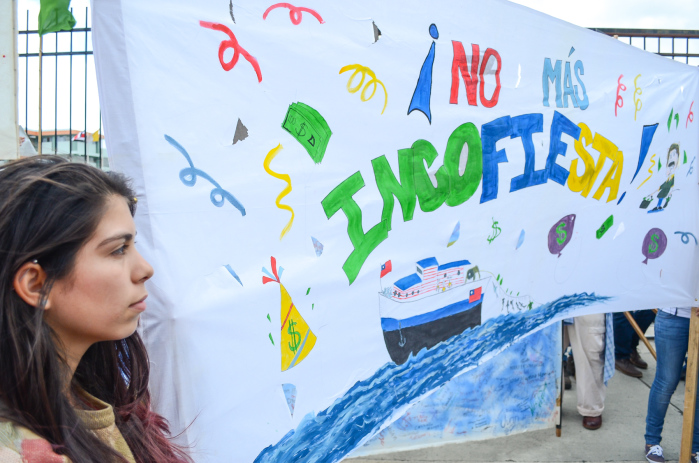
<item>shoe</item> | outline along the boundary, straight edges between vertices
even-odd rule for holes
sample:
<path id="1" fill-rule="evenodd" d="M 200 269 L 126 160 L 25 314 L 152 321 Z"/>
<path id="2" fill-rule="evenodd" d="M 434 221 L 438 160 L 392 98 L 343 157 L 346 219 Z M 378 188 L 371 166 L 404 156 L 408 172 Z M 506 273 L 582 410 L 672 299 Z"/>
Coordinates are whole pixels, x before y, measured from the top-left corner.
<path id="1" fill-rule="evenodd" d="M 631 351 L 630 357 L 629 359 L 631 363 L 632 364 L 637 367 L 644 370 L 648 368 L 648 363 L 643 360 L 640 356 L 640 355 L 636 349 L 635 349 Z"/>
<path id="2" fill-rule="evenodd" d="M 582 423 L 583 427 L 589 430 L 594 430 L 599 429 L 602 425 L 602 415 L 594 417 L 584 416 L 583 419 Z"/>
<path id="3" fill-rule="evenodd" d="M 567 390 L 571 390 L 572 388 L 572 384 L 570 376 L 566 375 L 564 375 L 564 389 Z"/>
<path id="4" fill-rule="evenodd" d="M 663 454 L 663 448 L 659 445 L 652 445 L 646 444 L 645 446 L 646 458 L 649 463 L 664 463 L 665 461 Z"/>
<path id="5" fill-rule="evenodd" d="M 643 376 L 642 372 L 633 365 L 628 358 L 626 359 L 616 359 L 615 364 L 615 369 L 626 375 L 631 377 L 640 378 Z"/>

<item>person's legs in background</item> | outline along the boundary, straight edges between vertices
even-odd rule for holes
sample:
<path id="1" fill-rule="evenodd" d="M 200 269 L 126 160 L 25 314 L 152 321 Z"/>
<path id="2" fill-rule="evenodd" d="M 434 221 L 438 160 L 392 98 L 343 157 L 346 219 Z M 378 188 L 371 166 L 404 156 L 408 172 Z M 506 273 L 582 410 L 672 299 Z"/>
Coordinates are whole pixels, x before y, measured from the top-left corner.
<path id="1" fill-rule="evenodd" d="M 601 417 L 604 407 L 606 388 L 603 381 L 604 371 L 605 327 L 605 314 L 594 314 L 574 318 L 576 323 L 568 326 L 568 331 L 575 361 L 576 369 L 576 380 L 577 406 L 579 412 L 583 417 L 583 426 L 589 429 L 598 429 L 602 423 Z"/>
<path id="2" fill-rule="evenodd" d="M 639 378 L 643 376 L 641 371 L 632 364 L 630 359 L 632 351 L 633 340 L 635 333 L 632 326 L 626 318 L 623 312 L 618 312 L 613 314 L 615 349 L 615 366 L 616 370 L 628 376 Z"/>
<path id="3" fill-rule="evenodd" d="M 652 310 L 641 310 L 632 312 L 632 316 L 640 328 L 641 332 L 645 334 L 650 325 L 652 324 L 655 319 L 656 315 Z M 635 366 L 642 369 L 647 369 L 648 365 L 640 356 L 638 352 L 638 347 L 640 340 L 640 338 L 632 327 L 632 334 L 630 358 L 630 362 Z"/>

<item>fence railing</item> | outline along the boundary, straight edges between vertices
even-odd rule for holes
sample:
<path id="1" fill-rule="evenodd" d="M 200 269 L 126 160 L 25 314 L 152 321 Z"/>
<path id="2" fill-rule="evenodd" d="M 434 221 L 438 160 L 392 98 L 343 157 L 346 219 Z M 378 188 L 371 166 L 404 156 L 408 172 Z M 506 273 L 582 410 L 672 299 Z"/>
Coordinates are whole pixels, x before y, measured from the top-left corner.
<path id="1" fill-rule="evenodd" d="M 692 65 L 699 66 L 699 31 L 691 30 L 634 29 L 601 28 L 593 28 L 592 30 L 612 36 L 624 42 L 650 52 Z"/>
<path id="2" fill-rule="evenodd" d="M 73 161 L 88 163 L 101 168 L 109 168 L 103 147 L 102 127 L 94 73 L 94 64 L 89 21 L 89 12 L 86 7 L 84 23 L 70 31 L 62 31 L 45 34 L 43 38 L 42 62 L 44 69 L 41 76 L 38 75 L 39 51 L 39 34 L 37 29 L 30 29 L 30 16 L 27 10 L 25 29 L 18 31 L 18 47 L 19 69 L 24 71 L 23 90 L 20 83 L 20 95 L 24 89 L 24 109 L 19 102 L 20 122 L 22 111 L 24 115 L 24 127 L 32 141 L 41 144 L 42 154 L 53 154 L 66 157 Z M 53 128 L 43 131 L 39 140 L 37 127 L 30 127 L 30 117 L 34 119 L 50 117 L 50 99 L 53 99 Z M 98 116 L 97 134 L 93 137 L 88 130 L 88 113 Z M 39 87 L 38 78 L 42 81 L 42 92 L 43 114 L 38 114 Z M 46 72 L 47 64 L 52 65 L 53 71 Z M 74 121 L 82 113 L 82 121 Z"/>

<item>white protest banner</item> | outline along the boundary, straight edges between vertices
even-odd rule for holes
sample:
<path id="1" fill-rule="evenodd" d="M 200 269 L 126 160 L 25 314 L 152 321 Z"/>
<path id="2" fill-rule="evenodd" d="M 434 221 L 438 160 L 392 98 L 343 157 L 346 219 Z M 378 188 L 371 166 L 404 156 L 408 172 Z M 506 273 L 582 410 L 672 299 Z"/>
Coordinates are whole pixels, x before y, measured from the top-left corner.
<path id="1" fill-rule="evenodd" d="M 699 125 L 692 112 L 699 97 L 699 71 L 504 1 L 425 4 L 420 2 L 256 3 L 240 6 L 226 1 L 94 0 L 94 49 L 111 165 L 133 177 L 138 193 L 139 247 L 156 269 L 142 329 L 152 357 L 156 404 L 179 431 L 196 419 L 185 433 L 199 461 L 338 461 L 444 383 L 492 357 L 514 341 L 561 318 L 588 313 L 693 305 L 698 295 L 697 238 L 699 227 L 697 164 Z"/>

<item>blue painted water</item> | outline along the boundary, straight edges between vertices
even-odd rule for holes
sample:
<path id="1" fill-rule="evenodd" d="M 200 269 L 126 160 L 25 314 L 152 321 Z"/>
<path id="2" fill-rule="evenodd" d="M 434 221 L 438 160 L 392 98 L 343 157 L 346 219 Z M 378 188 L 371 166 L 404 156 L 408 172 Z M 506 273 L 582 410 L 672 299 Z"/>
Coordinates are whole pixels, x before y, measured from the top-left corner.
<path id="1" fill-rule="evenodd" d="M 315 462 L 330 463 L 339 461 L 364 440 L 377 432 L 386 421 L 391 418 L 395 411 L 415 401 L 428 392 L 448 382 L 464 369 L 477 365 L 487 354 L 500 351 L 522 336 L 541 327 L 551 320 L 566 318 L 567 312 L 594 304 L 603 303 L 611 298 L 583 293 L 562 297 L 530 311 L 502 316 L 488 320 L 480 326 L 453 337 L 429 350 L 423 350 L 400 366 L 390 362 L 381 367 L 368 379 L 357 382 L 328 408 L 314 416 L 310 414 L 305 417 L 296 429 L 289 432 L 276 444 L 265 448 L 254 461 L 261 463 L 300 462 Z"/>
<path id="2" fill-rule="evenodd" d="M 372 437 L 369 442 L 352 452 L 352 456 L 366 457 L 390 450 L 403 450 L 420 446 L 493 438 L 520 432 L 550 427 L 553 421 L 558 390 L 560 369 L 560 357 L 554 353 L 561 351 L 561 337 L 559 325 L 551 324 L 519 341 L 497 354 L 497 361 L 489 361 L 453 379 L 413 406 L 399 419 Z"/>

